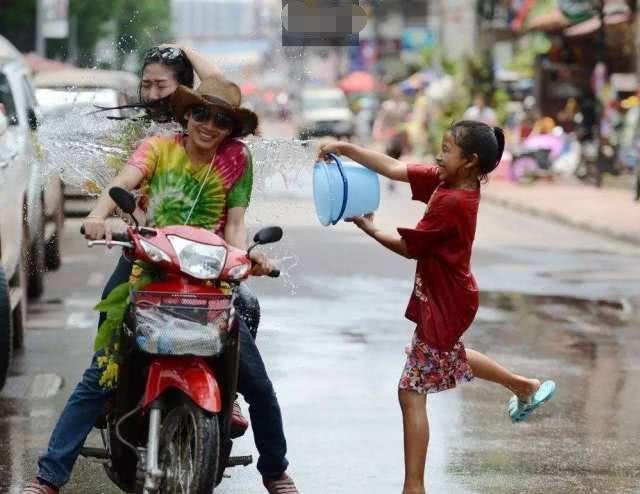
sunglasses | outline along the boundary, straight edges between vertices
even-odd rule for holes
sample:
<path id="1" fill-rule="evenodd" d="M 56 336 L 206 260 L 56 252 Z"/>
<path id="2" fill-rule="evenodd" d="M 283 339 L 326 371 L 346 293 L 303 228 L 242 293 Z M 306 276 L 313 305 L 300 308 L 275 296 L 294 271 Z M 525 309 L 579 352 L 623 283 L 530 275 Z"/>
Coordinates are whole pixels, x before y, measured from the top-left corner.
<path id="1" fill-rule="evenodd" d="M 146 59 L 155 59 L 159 58 L 166 62 L 171 62 L 184 57 L 184 55 L 181 49 L 172 47 L 168 47 L 160 48 L 156 47 L 149 50 L 145 58 Z"/>
<path id="2" fill-rule="evenodd" d="M 203 123 L 211 119 L 216 127 L 225 130 L 233 128 L 236 124 L 234 117 L 221 111 L 212 109 L 209 107 L 200 105 L 202 106 L 195 106 L 191 108 L 191 118 L 198 123 Z"/>

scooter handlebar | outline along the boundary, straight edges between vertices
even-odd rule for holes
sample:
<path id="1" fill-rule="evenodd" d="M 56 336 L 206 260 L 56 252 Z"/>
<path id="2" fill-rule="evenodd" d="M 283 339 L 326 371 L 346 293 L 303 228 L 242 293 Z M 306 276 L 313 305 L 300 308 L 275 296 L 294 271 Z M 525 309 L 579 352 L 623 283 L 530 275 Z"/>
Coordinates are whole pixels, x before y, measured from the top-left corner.
<path id="1" fill-rule="evenodd" d="M 128 233 L 126 232 L 113 232 L 112 235 L 112 239 L 113 241 L 124 242 L 130 242 L 130 238 Z M 83 236 L 85 233 L 85 229 L 83 224 L 80 229 L 80 232 Z"/>

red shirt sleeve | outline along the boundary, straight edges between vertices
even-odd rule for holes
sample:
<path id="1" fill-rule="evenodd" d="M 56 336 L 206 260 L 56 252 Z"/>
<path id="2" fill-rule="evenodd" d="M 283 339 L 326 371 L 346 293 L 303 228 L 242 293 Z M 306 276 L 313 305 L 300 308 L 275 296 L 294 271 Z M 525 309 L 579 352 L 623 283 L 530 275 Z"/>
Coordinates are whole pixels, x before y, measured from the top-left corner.
<path id="1" fill-rule="evenodd" d="M 440 184 L 441 180 L 439 177 L 437 167 L 424 164 L 409 164 L 407 168 L 409 181 L 412 192 L 412 199 L 426 203 L 427 203 L 433 193 Z"/>
<path id="2" fill-rule="evenodd" d="M 453 212 L 455 208 L 455 204 L 450 204 L 449 199 L 441 200 L 436 196 L 430 205 L 429 210 L 415 228 L 398 228 L 398 232 L 404 240 L 407 246 L 409 256 L 414 259 L 419 259 L 426 256 L 433 247 L 439 245 L 445 240 L 450 237 L 455 230 L 455 218 Z"/>

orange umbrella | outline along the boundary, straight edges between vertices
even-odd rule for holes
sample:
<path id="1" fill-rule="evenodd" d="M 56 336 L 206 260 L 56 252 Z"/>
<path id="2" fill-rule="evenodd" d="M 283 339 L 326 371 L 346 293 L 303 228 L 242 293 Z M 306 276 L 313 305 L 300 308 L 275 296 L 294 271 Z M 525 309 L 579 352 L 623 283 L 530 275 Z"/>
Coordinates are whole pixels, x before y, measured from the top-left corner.
<path id="1" fill-rule="evenodd" d="M 378 83 L 374 77 L 367 72 L 361 71 L 357 71 L 350 74 L 338 83 L 339 87 L 348 93 L 353 92 L 370 92 L 376 90 L 378 86 Z"/>

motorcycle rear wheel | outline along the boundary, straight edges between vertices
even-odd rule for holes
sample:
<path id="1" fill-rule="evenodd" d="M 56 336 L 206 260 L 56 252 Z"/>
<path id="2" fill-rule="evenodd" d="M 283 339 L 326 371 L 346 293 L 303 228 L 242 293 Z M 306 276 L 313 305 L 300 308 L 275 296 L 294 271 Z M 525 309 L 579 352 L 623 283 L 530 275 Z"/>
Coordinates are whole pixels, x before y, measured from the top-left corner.
<path id="1" fill-rule="evenodd" d="M 159 463 L 164 475 L 159 492 L 163 494 L 212 494 L 215 486 L 220 454 L 219 425 L 218 417 L 202 410 L 190 401 L 188 401 L 169 412 L 163 421 L 161 435 L 161 442 L 159 454 Z"/>

